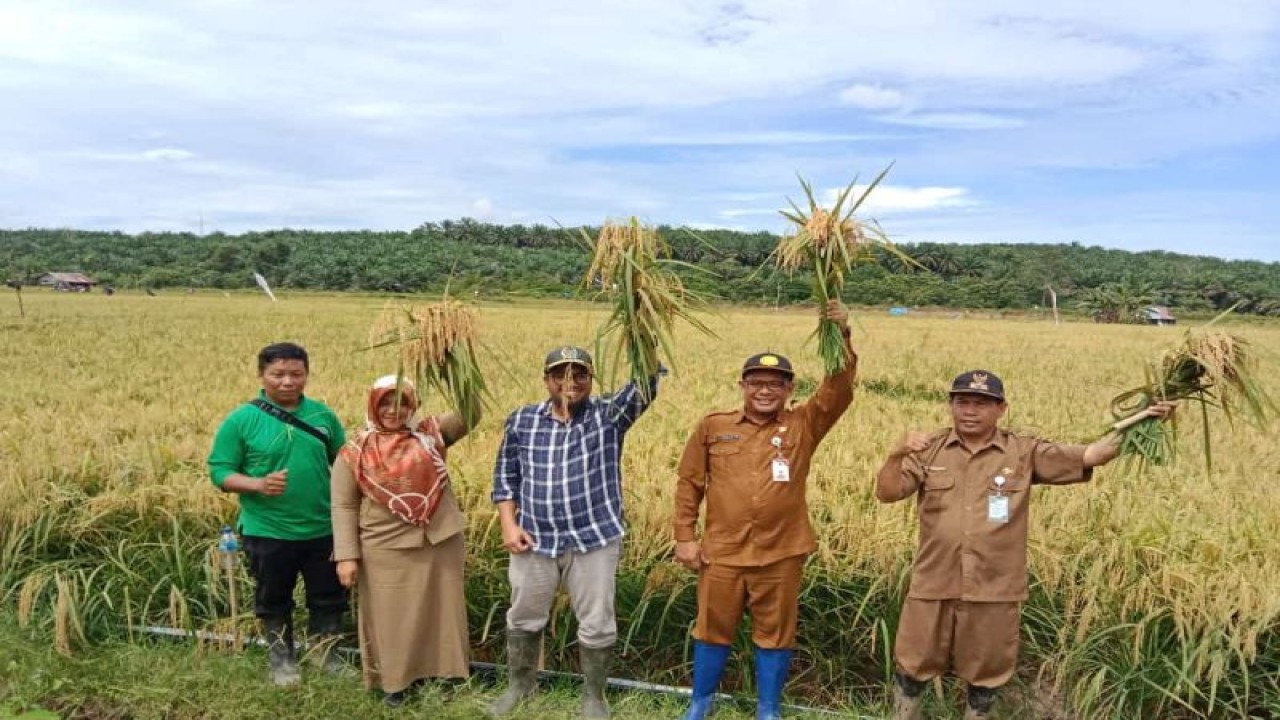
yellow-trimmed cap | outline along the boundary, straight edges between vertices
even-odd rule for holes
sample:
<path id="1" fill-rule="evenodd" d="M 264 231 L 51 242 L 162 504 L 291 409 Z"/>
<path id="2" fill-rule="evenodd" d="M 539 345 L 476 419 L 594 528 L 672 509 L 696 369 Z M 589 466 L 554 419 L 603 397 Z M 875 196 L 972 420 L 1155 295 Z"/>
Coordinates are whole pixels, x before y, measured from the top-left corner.
<path id="1" fill-rule="evenodd" d="M 767 352 L 750 356 L 743 365 L 742 373 L 743 377 L 749 372 L 755 370 L 768 370 L 781 372 L 789 377 L 795 377 L 791 362 L 785 357 L 775 353 Z"/>

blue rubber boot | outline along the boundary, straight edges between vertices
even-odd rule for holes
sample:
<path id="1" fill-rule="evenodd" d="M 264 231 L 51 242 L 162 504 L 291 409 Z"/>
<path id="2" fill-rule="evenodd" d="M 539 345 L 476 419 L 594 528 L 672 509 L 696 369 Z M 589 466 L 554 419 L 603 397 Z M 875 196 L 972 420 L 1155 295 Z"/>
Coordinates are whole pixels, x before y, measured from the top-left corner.
<path id="1" fill-rule="evenodd" d="M 695 640 L 694 646 L 693 690 L 691 704 L 682 720 L 704 720 L 713 710 L 715 695 L 730 654 L 730 646 L 711 644 Z"/>
<path id="2" fill-rule="evenodd" d="M 757 688 L 757 720 L 781 720 L 781 702 L 782 692 L 788 678 L 790 664 L 794 651 L 790 649 L 768 649 L 755 647 L 756 684 Z"/>

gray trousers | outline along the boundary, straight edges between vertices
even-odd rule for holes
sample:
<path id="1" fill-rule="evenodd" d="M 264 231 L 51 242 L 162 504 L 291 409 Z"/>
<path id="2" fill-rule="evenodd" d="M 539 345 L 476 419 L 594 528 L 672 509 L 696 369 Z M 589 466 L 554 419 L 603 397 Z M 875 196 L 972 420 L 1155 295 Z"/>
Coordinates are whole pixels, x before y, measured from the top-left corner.
<path id="1" fill-rule="evenodd" d="M 511 606 L 507 614 L 507 629 L 530 633 L 540 633 L 547 624 L 557 591 L 563 584 L 578 622 L 578 640 L 581 647 L 596 649 L 615 645 L 617 634 L 615 599 L 616 572 L 621 552 L 621 538 L 601 548 L 585 553 L 570 552 L 558 557 L 547 557 L 531 551 L 510 555 L 509 578 L 512 589 Z"/>

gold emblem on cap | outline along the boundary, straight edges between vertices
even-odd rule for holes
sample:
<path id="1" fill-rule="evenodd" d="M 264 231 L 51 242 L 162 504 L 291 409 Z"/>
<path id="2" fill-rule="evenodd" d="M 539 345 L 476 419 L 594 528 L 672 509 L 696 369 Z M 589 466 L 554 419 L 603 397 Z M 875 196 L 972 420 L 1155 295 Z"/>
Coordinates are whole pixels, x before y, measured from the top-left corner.
<path id="1" fill-rule="evenodd" d="M 577 348 L 569 346 L 565 346 L 560 351 L 561 358 L 567 360 L 579 360 Z"/>
<path id="2" fill-rule="evenodd" d="M 776 356 L 772 355 L 764 355 L 759 359 L 759 364 L 765 366 L 770 366 L 770 367 L 779 365 L 779 360 Z"/>
<path id="3" fill-rule="evenodd" d="M 973 374 L 968 386 L 970 389 L 983 390 L 989 390 L 988 381 L 989 376 L 985 373 L 978 372 Z"/>

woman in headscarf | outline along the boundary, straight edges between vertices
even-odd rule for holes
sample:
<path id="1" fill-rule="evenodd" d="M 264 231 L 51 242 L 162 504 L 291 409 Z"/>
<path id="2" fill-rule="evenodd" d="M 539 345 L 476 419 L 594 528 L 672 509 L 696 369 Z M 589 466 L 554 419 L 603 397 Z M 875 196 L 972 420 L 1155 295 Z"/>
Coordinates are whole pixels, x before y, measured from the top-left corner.
<path id="1" fill-rule="evenodd" d="M 356 586 L 359 600 L 358 625 L 365 687 L 383 689 L 388 706 L 400 706 L 409 692 L 430 678 L 466 678 L 469 668 L 467 612 L 463 585 L 465 520 L 451 488 L 445 450 L 471 430 L 456 412 L 419 419 L 419 398 L 410 380 L 392 374 L 376 380 L 368 395 L 365 427 L 345 445 L 332 469 L 331 492 L 336 570 L 344 586 Z"/>

